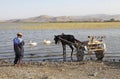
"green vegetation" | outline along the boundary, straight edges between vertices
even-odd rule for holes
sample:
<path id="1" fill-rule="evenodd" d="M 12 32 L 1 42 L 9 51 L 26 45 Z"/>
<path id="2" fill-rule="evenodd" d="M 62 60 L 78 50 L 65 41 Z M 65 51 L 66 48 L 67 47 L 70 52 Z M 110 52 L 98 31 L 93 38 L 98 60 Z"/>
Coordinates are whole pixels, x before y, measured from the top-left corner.
<path id="1" fill-rule="evenodd" d="M 80 23 L 41 23 L 41 24 L 37 26 L 38 25 L 34 26 L 21 26 L 20 29 L 24 29 L 28 30 L 35 29 L 33 30 L 47 29 L 97 29 L 101 28 L 99 29 L 104 28 L 120 28 L 120 22 L 82 22 Z"/>
<path id="2" fill-rule="evenodd" d="M 16 26 L 12 26 L 2 27 L 2 28 L 9 29 L 16 29 L 31 30 L 35 30 L 50 29 L 94 29 L 109 28 L 120 28 L 120 22 L 79 22 L 75 23 L 17 23 L 17 25 Z M 1 26 L 0 28 L 1 29 Z"/>

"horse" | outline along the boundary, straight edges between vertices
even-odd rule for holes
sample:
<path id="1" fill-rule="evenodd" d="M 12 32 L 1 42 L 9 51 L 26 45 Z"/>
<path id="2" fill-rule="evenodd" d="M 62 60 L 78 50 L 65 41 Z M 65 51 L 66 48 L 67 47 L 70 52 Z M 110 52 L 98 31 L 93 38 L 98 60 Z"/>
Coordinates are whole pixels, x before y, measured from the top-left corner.
<path id="1" fill-rule="evenodd" d="M 81 41 L 78 40 L 72 35 L 60 34 L 62 35 L 55 35 L 54 38 L 55 44 L 59 44 L 57 43 L 61 42 L 63 50 L 63 61 L 66 61 L 66 45 L 68 45 L 71 49 L 71 60 L 73 60 L 72 56 L 73 54 L 74 47 L 77 48 L 78 44 L 81 44 Z"/>

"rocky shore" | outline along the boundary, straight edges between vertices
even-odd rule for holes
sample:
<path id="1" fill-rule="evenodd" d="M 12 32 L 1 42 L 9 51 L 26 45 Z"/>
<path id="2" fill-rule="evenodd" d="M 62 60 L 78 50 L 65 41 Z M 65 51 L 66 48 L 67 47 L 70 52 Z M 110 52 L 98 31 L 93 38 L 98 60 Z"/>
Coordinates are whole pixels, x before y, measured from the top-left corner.
<path id="1" fill-rule="evenodd" d="M 88 61 L 78 62 L 39 62 L 25 63 L 21 66 L 17 67 L 13 66 L 13 64 L 8 62 L 0 61 L 0 79 L 120 79 L 120 61 L 119 63 L 107 62 Z"/>

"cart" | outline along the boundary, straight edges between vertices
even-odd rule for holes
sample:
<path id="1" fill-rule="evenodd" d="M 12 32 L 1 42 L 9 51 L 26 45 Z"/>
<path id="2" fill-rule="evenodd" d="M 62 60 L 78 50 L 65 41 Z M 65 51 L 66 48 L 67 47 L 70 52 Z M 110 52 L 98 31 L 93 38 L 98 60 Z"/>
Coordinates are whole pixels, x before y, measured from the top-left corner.
<path id="1" fill-rule="evenodd" d="M 105 36 L 88 36 L 89 40 L 87 41 L 81 42 L 83 43 L 78 46 L 79 48 L 77 50 L 77 60 L 83 60 L 84 56 L 84 54 L 85 50 L 88 54 L 92 54 L 94 52 L 97 59 L 97 60 L 101 60 L 101 62 L 104 57 L 104 53 L 106 50 L 106 43 L 105 45 L 104 40 Z"/>

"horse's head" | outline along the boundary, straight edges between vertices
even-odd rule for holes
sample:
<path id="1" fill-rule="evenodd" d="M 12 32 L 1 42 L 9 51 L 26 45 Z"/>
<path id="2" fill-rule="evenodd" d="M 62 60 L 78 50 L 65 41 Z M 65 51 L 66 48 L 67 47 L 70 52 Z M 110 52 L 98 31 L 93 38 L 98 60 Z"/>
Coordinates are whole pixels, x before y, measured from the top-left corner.
<path id="1" fill-rule="evenodd" d="M 60 36 L 58 35 L 54 35 L 55 44 L 59 43 L 60 40 L 59 39 Z"/>

